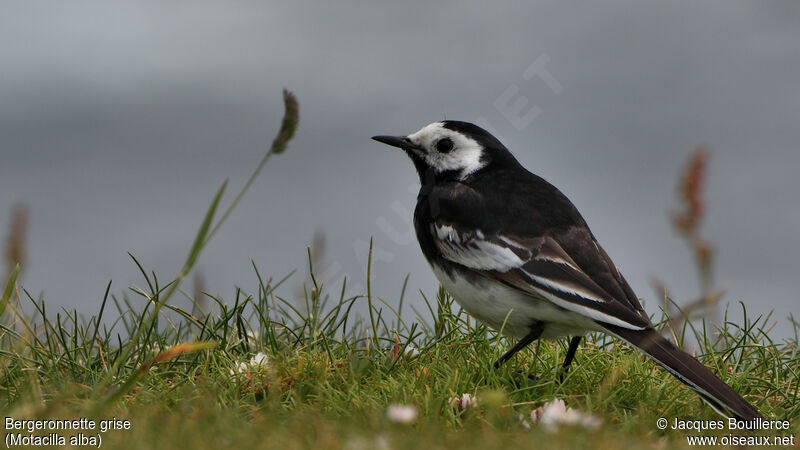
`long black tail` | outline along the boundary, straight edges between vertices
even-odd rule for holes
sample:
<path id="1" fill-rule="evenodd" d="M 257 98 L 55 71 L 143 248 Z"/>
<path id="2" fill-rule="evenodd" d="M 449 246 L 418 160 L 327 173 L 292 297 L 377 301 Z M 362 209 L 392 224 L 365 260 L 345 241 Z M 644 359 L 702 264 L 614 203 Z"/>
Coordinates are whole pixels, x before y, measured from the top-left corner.
<path id="1" fill-rule="evenodd" d="M 758 410 L 701 363 L 691 356 L 674 345 L 651 328 L 643 330 L 633 330 L 602 324 L 608 331 L 635 347 L 648 356 L 682 382 L 697 392 L 699 396 L 720 414 L 742 420 L 750 420 L 762 417 Z"/>

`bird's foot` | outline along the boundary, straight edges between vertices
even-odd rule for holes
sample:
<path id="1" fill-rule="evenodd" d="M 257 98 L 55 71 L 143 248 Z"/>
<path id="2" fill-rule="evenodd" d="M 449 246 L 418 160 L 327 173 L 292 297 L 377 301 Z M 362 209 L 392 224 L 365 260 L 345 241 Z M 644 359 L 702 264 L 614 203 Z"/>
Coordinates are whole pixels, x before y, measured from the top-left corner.
<path id="1" fill-rule="evenodd" d="M 512 381 L 516 388 L 520 389 L 526 385 L 530 385 L 532 383 L 536 383 L 540 381 L 541 377 L 536 375 L 532 373 L 528 373 L 523 370 L 517 370 L 518 377 L 514 377 Z"/>
<path id="2" fill-rule="evenodd" d="M 566 367 L 561 367 L 558 371 L 558 377 L 559 383 L 564 383 L 565 376 L 566 376 L 569 371 L 569 367 L 565 366 Z"/>
<path id="3" fill-rule="evenodd" d="M 525 375 L 528 380 L 533 381 L 538 381 L 542 378 L 532 373 L 526 373 L 522 370 L 518 370 L 517 373 L 520 375 Z"/>

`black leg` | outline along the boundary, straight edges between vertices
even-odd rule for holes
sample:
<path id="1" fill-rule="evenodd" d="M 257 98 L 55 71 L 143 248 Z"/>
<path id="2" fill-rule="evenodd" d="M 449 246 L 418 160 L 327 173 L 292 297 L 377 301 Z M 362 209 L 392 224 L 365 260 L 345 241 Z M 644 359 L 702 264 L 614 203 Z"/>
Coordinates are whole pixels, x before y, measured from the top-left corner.
<path id="1" fill-rule="evenodd" d="M 563 384 L 564 378 L 564 374 L 568 372 L 569 367 L 573 360 L 578 347 L 583 336 L 574 336 L 570 341 L 569 347 L 563 364 L 561 369 L 559 372 L 559 379 Z"/>
<path id="2" fill-rule="evenodd" d="M 540 337 L 544 330 L 544 325 L 540 322 L 534 322 L 529 333 L 522 338 L 509 350 L 505 353 L 494 363 L 494 367 L 497 368 L 515 354 Z"/>
<path id="3" fill-rule="evenodd" d="M 562 368 L 566 371 L 572 362 L 582 338 L 582 336 L 574 336 L 571 340 L 569 346 Z"/>

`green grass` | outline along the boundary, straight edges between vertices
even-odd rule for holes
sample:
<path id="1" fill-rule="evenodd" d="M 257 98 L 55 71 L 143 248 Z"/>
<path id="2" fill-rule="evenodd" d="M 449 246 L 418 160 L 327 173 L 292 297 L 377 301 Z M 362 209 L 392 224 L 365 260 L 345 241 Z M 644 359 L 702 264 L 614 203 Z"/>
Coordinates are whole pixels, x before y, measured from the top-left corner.
<path id="1" fill-rule="evenodd" d="M 0 402 L 5 416 L 20 419 L 126 418 L 133 429 L 103 433 L 103 447 L 206 448 L 237 447 L 246 448 L 374 448 L 526 446 L 584 447 L 588 442 L 597 447 L 686 447 L 682 431 L 659 431 L 654 424 L 658 417 L 706 419 L 718 418 L 692 392 L 636 352 L 601 334 L 591 335 L 581 346 L 576 363 L 560 383 L 558 369 L 566 349 L 566 340 L 539 342 L 496 371 L 491 363 L 512 343 L 472 321 L 441 289 L 427 304 L 429 316 L 406 323 L 394 311 L 404 300 L 366 295 L 343 297 L 344 287 L 329 294 L 311 275 L 304 304 L 278 296 L 284 280 L 263 279 L 249 292 L 237 290 L 232 299 L 213 298 L 214 312 L 192 313 L 166 302 L 158 315 L 149 314 L 168 287 L 158 286 L 153 274 L 141 269 L 146 289 L 136 290 L 138 299 L 125 296 L 120 300 L 107 292 L 98 315 L 86 320 L 74 312 L 62 311 L 49 320 L 44 302 L 21 293 L 35 308 L 36 318 L 26 318 L 15 301 L 8 302 L 0 335 Z M 701 348 L 710 350 L 700 358 L 769 417 L 794 421 L 791 433 L 797 434 L 800 359 L 797 342 L 772 343 L 761 319 L 750 321 L 743 312 L 738 322 L 725 317 L 725 326 L 713 341 L 700 328 L 695 335 Z M 564 399 L 569 406 L 601 416 L 604 424 L 597 430 L 567 427 L 550 434 L 536 425 L 528 431 L 518 417 L 555 398 Z M 416 422 L 405 425 L 389 422 L 385 410 L 392 403 L 414 405 L 420 411 Z M 478 395 L 479 407 L 460 412 L 447 399 L 465 393 Z M 268 356 L 268 362 L 231 374 L 231 370 L 261 351 Z M 366 318 L 356 317 L 352 308 L 361 302 L 371 309 Z"/>

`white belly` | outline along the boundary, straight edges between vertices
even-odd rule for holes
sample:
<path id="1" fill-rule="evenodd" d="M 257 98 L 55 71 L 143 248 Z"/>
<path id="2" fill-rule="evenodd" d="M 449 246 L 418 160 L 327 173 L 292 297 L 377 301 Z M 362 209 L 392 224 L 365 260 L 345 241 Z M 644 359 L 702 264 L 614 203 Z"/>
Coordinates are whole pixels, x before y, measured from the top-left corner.
<path id="1" fill-rule="evenodd" d="M 433 272 L 444 288 L 452 295 L 456 302 L 471 315 L 494 329 L 514 337 L 521 337 L 528 334 L 534 321 L 544 322 L 545 327 L 542 337 L 556 337 L 568 335 L 583 335 L 586 331 L 599 329 L 592 320 L 573 312 L 567 311 L 542 298 L 527 294 L 507 286 L 476 276 L 471 284 L 458 270 L 454 270 L 452 279 L 444 270 L 432 265 Z"/>

